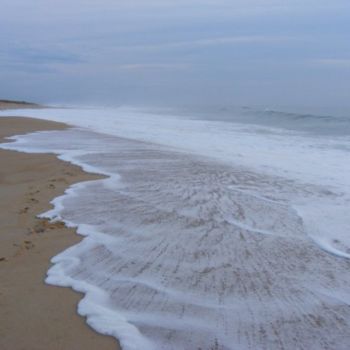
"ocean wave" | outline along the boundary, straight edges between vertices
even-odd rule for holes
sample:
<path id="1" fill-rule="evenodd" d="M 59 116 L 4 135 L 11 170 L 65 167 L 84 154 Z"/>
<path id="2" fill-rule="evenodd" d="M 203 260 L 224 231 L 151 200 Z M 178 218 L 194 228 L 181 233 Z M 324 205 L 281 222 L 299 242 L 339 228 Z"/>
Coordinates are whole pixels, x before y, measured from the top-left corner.
<path id="1" fill-rule="evenodd" d="M 168 137 L 167 124 L 153 125 L 147 136 L 162 142 L 153 143 L 110 135 L 81 129 L 53 132 L 42 132 L 20 137 L 2 147 L 30 152 L 53 152 L 63 159 L 82 166 L 85 170 L 106 175 L 106 178 L 74 185 L 62 196 L 53 201 L 54 209 L 42 215 L 64 221 L 86 237 L 81 242 L 55 257 L 47 278 L 48 283 L 71 287 L 85 294 L 77 312 L 87 317 L 87 322 L 99 332 L 117 337 L 125 350 L 144 349 L 251 349 L 262 348 L 291 349 L 307 347 L 311 349 L 346 348 L 350 340 L 347 326 L 350 319 L 348 300 L 344 296 L 349 295 L 348 259 L 343 259 L 350 244 L 346 237 L 348 222 L 344 212 L 348 197 L 346 178 L 339 171 L 336 178 L 330 178 L 325 171 L 316 178 L 322 168 L 315 168 L 310 183 L 310 172 L 296 178 L 279 157 L 274 164 L 281 169 L 273 174 L 272 168 L 262 171 L 272 157 L 258 160 L 262 153 L 255 154 L 257 164 L 249 167 L 237 154 L 234 163 L 229 156 L 215 157 L 226 150 L 219 147 L 207 157 L 195 148 L 189 152 L 173 143 L 167 146 L 158 134 L 162 130 Z M 142 121 L 135 126 L 136 119 L 124 120 L 114 119 L 116 129 L 125 136 L 140 127 L 135 137 L 144 138 Z M 333 148 L 321 155 L 331 170 L 342 164 L 330 162 L 341 158 Z M 281 138 L 280 150 L 299 152 L 300 146 L 289 140 L 285 144 Z M 177 131 L 179 139 L 189 135 L 188 124 L 178 122 Z M 234 131 L 243 145 L 250 137 L 249 133 Z M 253 149 L 240 147 L 241 157 L 248 157 Z M 194 139 L 206 129 L 192 130 Z M 308 148 L 310 153 L 304 161 L 314 158 L 312 148 Z M 91 115 L 84 123 L 95 125 Z M 224 129 L 217 137 L 227 139 Z M 223 130 L 216 126 L 209 131 Z M 196 145 L 195 139 L 187 145 Z M 329 245 L 320 245 L 325 239 Z M 264 145 L 269 148 L 269 138 Z M 125 127 L 131 122 L 131 130 Z"/>

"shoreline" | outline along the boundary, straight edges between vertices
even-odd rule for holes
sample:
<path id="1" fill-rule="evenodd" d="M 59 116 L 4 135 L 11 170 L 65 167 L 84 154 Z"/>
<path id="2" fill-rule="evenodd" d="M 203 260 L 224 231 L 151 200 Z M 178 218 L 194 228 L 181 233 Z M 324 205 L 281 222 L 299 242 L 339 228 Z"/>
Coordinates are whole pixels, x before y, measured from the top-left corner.
<path id="1" fill-rule="evenodd" d="M 6 100 L 0 99 L 0 110 L 22 109 L 32 109 L 49 108 L 47 107 L 36 103 L 23 101 L 10 100 Z"/>
<path id="2" fill-rule="evenodd" d="M 53 154 L 30 154 L 0 149 L 1 168 L 0 173 L 0 233 L 0 278 L 2 282 L 0 286 L 0 306 L 2 310 L 0 320 L 0 348 L 15 350 L 19 349 L 34 350 L 48 349 L 53 350 L 63 349 L 86 350 L 99 348 L 100 350 L 121 349 L 114 337 L 98 334 L 87 325 L 84 318 L 77 314 L 76 308 L 83 295 L 68 288 L 57 287 L 45 284 L 44 280 L 52 257 L 80 241 L 82 237 L 76 234 L 76 230 L 67 228 L 63 223 L 51 223 L 45 219 L 38 219 L 37 215 L 52 208 L 50 201 L 63 193 L 71 184 L 100 178 L 99 176 L 86 173 L 79 167 L 60 160 Z M 66 129 L 68 125 L 44 120 L 18 117 L 0 117 L 0 143 L 8 142 L 5 137 L 38 131 Z"/>

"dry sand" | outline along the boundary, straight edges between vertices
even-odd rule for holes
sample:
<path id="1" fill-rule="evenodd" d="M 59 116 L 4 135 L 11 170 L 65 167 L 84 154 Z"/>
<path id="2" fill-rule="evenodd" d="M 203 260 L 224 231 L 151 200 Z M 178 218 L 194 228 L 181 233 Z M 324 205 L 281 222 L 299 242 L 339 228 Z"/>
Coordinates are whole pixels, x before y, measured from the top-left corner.
<path id="1" fill-rule="evenodd" d="M 62 224 L 52 224 L 34 216 L 50 208 L 49 201 L 62 193 L 69 185 L 81 181 L 96 178 L 96 176 L 85 173 L 79 168 L 59 160 L 53 155 L 26 154 L 17 152 L 0 150 L 0 346 L 0 350 L 59 350 L 120 349 L 114 338 L 100 335 L 88 327 L 83 318 L 76 314 L 76 306 L 82 296 L 67 288 L 60 288 L 44 284 L 45 275 L 50 265 L 50 258 L 81 239 L 72 229 L 68 229 Z M 64 129 L 67 125 L 45 121 L 25 118 L 0 118 L 0 142 L 5 142 L 4 137 L 39 130 Z"/>

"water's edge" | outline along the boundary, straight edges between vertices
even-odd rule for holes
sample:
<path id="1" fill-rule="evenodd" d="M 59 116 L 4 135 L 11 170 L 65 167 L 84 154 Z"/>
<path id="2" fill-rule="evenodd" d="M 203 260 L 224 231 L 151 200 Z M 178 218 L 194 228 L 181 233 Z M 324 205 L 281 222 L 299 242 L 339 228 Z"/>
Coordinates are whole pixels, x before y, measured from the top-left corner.
<path id="1" fill-rule="evenodd" d="M 77 225 L 63 218 L 59 213 L 63 207 L 62 201 L 71 196 L 75 196 L 78 189 L 84 188 L 87 184 L 99 182 L 104 182 L 108 187 L 108 182 L 116 178 L 114 174 L 105 173 L 98 169 L 78 161 L 72 157 L 67 157 L 62 154 L 54 153 L 57 158 L 65 162 L 79 167 L 84 172 L 88 174 L 101 176 L 100 179 L 84 181 L 78 182 L 67 187 L 63 194 L 52 199 L 49 203 L 54 207 L 38 215 L 39 218 L 48 219 L 52 222 L 62 221 L 67 228 L 73 228 L 77 234 L 84 237 L 79 243 L 72 245 L 50 259 L 52 265 L 47 272 L 45 283 L 55 286 L 70 288 L 82 295 L 77 307 L 77 313 L 86 319 L 86 323 L 94 330 L 103 335 L 107 335 L 116 338 L 121 347 L 128 346 L 128 349 L 136 349 L 145 348 L 145 338 L 140 344 L 136 343 L 137 338 L 141 336 L 136 327 L 132 326 L 126 328 L 127 322 L 123 317 L 107 308 L 102 308 L 103 300 L 106 296 L 104 291 L 88 283 L 77 283 L 74 279 L 70 278 L 62 273 L 61 264 L 77 264 L 80 262 L 68 256 L 70 251 L 84 245 L 89 244 L 89 240 L 95 240 L 98 236 L 98 243 L 108 241 L 108 237 L 86 225 Z M 42 131 L 37 131 L 24 134 L 10 136 L 5 138 L 9 143 L 4 142 L 0 144 L 1 149 L 13 151 L 14 143 L 20 143 L 21 138 L 33 134 L 42 133 Z M 32 152 L 28 151 L 24 148 L 16 147 L 18 152 L 33 154 L 53 154 L 50 152 Z M 131 343 L 128 339 L 131 333 L 135 336 Z M 106 329 L 107 324 L 109 326 L 110 330 Z M 96 296 L 98 296 L 98 302 L 96 302 Z M 128 334 L 125 338 L 125 332 Z M 110 321 L 114 320 L 114 324 Z"/>
<path id="2" fill-rule="evenodd" d="M 329 218 L 334 212 L 342 217 L 346 200 L 335 190 L 312 183 L 295 181 L 250 170 L 243 166 L 234 166 L 189 152 L 179 152 L 173 148 L 80 128 L 72 128 L 64 132 L 40 133 L 12 137 L 13 142 L 7 148 L 30 153 L 53 153 L 61 160 L 80 166 L 85 172 L 101 175 L 103 179 L 81 182 L 69 187 L 63 195 L 52 200 L 53 209 L 40 215 L 45 218 L 63 221 L 69 227 L 74 227 L 84 239 L 53 258 L 46 282 L 55 285 L 69 287 L 85 295 L 78 305 L 78 313 L 87 318 L 87 323 L 97 332 L 117 338 L 124 349 L 168 349 L 200 347 L 209 348 L 218 341 L 221 349 L 250 348 L 250 337 L 254 337 L 254 343 L 268 345 L 272 339 L 285 342 L 285 348 L 329 343 L 323 332 L 326 324 L 336 322 L 340 327 L 333 338 L 340 345 L 340 337 L 347 338 L 344 322 L 348 321 L 346 289 L 350 286 L 347 277 L 346 244 L 331 236 L 328 241 L 322 232 L 332 226 Z M 327 321 L 315 329 L 311 315 Z M 256 327 L 262 327 L 268 336 L 263 339 L 255 331 Z M 297 332 L 301 335 L 289 343 L 289 332 Z M 308 237 L 305 223 L 316 236 Z M 337 319 L 327 309 L 333 310 L 342 317 Z M 276 333 L 270 321 L 282 328 Z M 294 289 L 290 289 L 290 281 L 295 283 Z M 173 342 L 168 344 L 168 335 L 172 337 Z M 245 330 L 247 337 L 240 336 Z"/>

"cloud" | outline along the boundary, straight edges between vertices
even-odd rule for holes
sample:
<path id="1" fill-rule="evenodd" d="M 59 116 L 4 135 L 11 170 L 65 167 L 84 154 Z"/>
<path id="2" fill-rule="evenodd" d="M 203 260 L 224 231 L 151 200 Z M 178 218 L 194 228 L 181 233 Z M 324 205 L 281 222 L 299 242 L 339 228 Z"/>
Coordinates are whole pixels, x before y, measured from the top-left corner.
<path id="1" fill-rule="evenodd" d="M 196 96 L 202 102 L 202 95 L 225 100 L 265 101 L 266 95 L 273 102 L 285 93 L 285 101 L 309 98 L 314 86 L 323 86 L 325 102 L 330 95 L 325 90 L 334 90 L 341 86 L 350 88 L 350 78 L 342 72 L 348 72 L 350 52 L 347 33 L 350 29 L 350 0 L 140 0 L 61 0 L 56 3 L 52 0 L 3 0 L 0 12 L 0 76 L 6 78 L 6 84 L 0 87 L 0 95 L 8 95 L 11 90 L 25 99 L 29 91 L 43 101 L 49 92 L 60 94 L 66 99 L 69 93 L 74 98 L 106 94 L 112 100 L 117 97 L 132 102 L 154 96 L 154 100 L 190 100 Z M 335 88 L 330 85 L 330 79 L 336 80 Z M 330 74 L 335 67 L 340 74 Z M 254 81 L 254 85 L 247 87 L 247 81 Z M 321 95 L 314 93 L 318 101 Z"/>
<path id="2" fill-rule="evenodd" d="M 263 36 L 252 35 L 248 36 L 239 36 L 217 37 L 213 37 L 197 39 L 185 41 L 180 41 L 166 42 L 154 44 L 149 44 L 123 45 L 115 46 L 115 49 L 134 50 L 148 50 L 171 49 L 180 49 L 201 47 L 218 46 L 223 46 L 243 44 L 276 43 L 282 43 L 293 40 L 303 40 L 296 37 L 288 36 Z"/>
<path id="3" fill-rule="evenodd" d="M 20 48 L 10 49 L 8 53 L 12 60 L 22 62 L 38 64 L 49 64 L 53 63 L 74 64 L 81 63 L 84 61 L 78 55 L 68 52 L 63 51 L 58 49 L 51 49 L 39 48 L 41 49 L 26 47 L 22 47 Z"/>
<path id="4" fill-rule="evenodd" d="M 328 58 L 329 59 L 325 58 L 326 59 L 318 59 L 312 60 L 312 63 L 318 65 L 330 67 L 339 68 L 350 68 L 350 59 Z"/>
<path id="5" fill-rule="evenodd" d="M 32 47 L 28 45 L 20 46 L 22 45 L 12 45 L 0 48 L 0 61 L 2 65 L 21 66 L 23 67 L 28 66 L 34 67 L 35 66 L 45 69 L 51 65 L 64 64 L 80 64 L 84 62 L 81 56 L 68 50 L 57 47 L 48 47 L 44 45 L 41 47 Z"/>
<path id="6" fill-rule="evenodd" d="M 130 71 L 155 70 L 182 70 L 186 69 L 190 67 L 191 66 L 187 64 L 169 63 L 140 63 L 138 64 L 127 64 L 119 65 L 118 68 L 119 70 Z"/>

